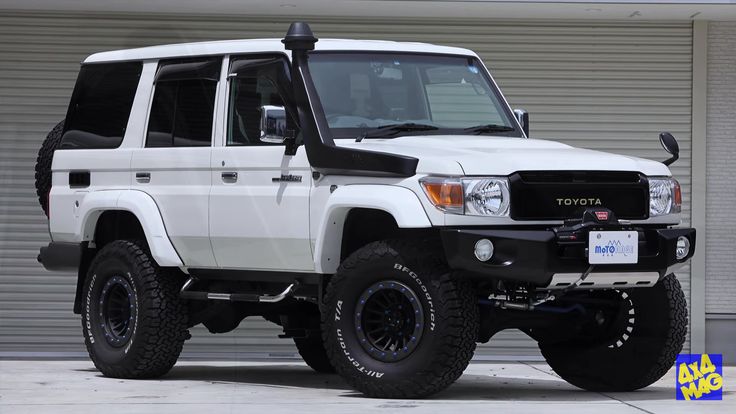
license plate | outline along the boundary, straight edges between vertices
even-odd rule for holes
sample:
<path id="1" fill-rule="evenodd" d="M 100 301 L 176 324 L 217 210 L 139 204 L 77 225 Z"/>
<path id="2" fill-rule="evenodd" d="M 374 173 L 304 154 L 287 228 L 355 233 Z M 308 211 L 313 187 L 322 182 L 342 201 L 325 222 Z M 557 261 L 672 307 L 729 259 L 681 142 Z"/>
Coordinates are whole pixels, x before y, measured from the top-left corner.
<path id="1" fill-rule="evenodd" d="M 591 231 L 589 234 L 589 264 L 629 264 L 638 262 L 638 233 L 635 231 Z"/>

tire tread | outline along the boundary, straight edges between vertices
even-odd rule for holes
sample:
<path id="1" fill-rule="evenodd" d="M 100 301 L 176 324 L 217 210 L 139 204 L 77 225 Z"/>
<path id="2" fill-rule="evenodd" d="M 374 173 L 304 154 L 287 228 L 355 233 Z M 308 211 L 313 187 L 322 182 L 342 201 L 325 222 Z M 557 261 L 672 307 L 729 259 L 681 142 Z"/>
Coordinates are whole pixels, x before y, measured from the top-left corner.
<path id="1" fill-rule="evenodd" d="M 434 299 L 437 309 L 444 309 L 438 315 L 437 326 L 442 325 L 447 329 L 439 335 L 441 343 L 433 358 L 426 363 L 427 369 L 412 376 L 389 384 L 382 384 L 361 375 L 356 375 L 354 369 L 341 362 L 344 358 L 339 347 L 329 340 L 330 332 L 322 328 L 328 356 L 334 363 L 336 370 L 349 384 L 369 397 L 384 398 L 422 398 L 436 393 L 446 388 L 460 377 L 472 358 L 476 345 L 475 341 L 478 328 L 478 312 L 474 290 L 469 282 L 451 278 L 442 252 L 434 241 L 398 240 L 388 240 L 368 244 L 351 255 L 343 262 L 329 284 L 325 297 L 325 304 L 333 303 L 340 291 L 341 285 L 350 282 L 345 274 L 363 265 L 391 255 L 409 258 L 419 266 L 415 272 L 432 275 L 432 281 L 440 292 Z M 327 319 L 330 314 L 326 308 L 322 313 L 322 321 L 323 327 L 331 325 Z"/>

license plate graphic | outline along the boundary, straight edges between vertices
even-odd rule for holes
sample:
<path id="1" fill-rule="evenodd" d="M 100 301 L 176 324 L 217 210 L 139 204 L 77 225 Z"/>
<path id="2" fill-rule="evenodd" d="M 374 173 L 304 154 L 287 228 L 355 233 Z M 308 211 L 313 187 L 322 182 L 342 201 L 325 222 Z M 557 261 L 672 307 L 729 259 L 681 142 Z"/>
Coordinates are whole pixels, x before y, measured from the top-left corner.
<path id="1" fill-rule="evenodd" d="M 635 231 L 591 231 L 589 234 L 589 264 L 632 264 L 638 262 L 638 233 Z"/>

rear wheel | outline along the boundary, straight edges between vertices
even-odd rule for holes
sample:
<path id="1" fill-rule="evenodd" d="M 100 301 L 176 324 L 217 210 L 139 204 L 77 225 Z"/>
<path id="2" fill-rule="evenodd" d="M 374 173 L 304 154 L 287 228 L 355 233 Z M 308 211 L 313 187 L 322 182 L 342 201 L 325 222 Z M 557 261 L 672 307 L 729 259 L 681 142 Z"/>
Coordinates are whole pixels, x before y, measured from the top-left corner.
<path id="1" fill-rule="evenodd" d="M 153 378 L 167 373 L 174 365 L 188 336 L 187 327 L 187 310 L 179 298 L 180 279 L 173 273 L 157 266 L 141 242 L 117 240 L 105 245 L 95 257 L 90 266 L 84 288 L 84 304 L 82 314 L 83 332 L 88 353 L 97 368 L 106 376 L 120 378 Z"/>
<path id="2" fill-rule="evenodd" d="M 630 391 L 646 387 L 661 378 L 672 366 L 685 341 L 688 321 L 685 297 L 679 283 L 674 275 L 670 274 L 658 282 L 654 287 L 633 289 L 625 291 L 592 292 L 593 299 L 609 300 L 615 298 L 617 306 L 596 310 L 591 322 L 585 325 L 571 338 L 555 342 L 540 340 L 539 347 L 547 362 L 558 375 L 573 385 L 590 391 Z"/>
<path id="3" fill-rule="evenodd" d="M 452 279 L 439 247 L 430 241 L 382 241 L 369 244 L 355 252 L 343 262 L 328 286 L 322 316 L 322 330 L 328 357 L 338 373 L 351 385 L 368 396 L 383 398 L 414 398 L 425 397 L 440 391 L 452 384 L 462 373 L 472 357 L 475 347 L 478 319 L 477 299 L 470 283 Z"/>

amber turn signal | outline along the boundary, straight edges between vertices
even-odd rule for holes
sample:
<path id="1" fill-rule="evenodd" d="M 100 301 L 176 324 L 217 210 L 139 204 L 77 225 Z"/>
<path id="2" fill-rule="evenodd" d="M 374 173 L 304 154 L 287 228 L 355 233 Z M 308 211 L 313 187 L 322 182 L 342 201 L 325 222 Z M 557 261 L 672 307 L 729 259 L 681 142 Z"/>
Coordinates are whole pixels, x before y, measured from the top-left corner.
<path id="1" fill-rule="evenodd" d="M 427 180 L 421 182 L 424 190 L 432 204 L 443 210 L 463 211 L 464 206 L 464 194 L 463 187 L 460 181 L 440 180 Z"/>

